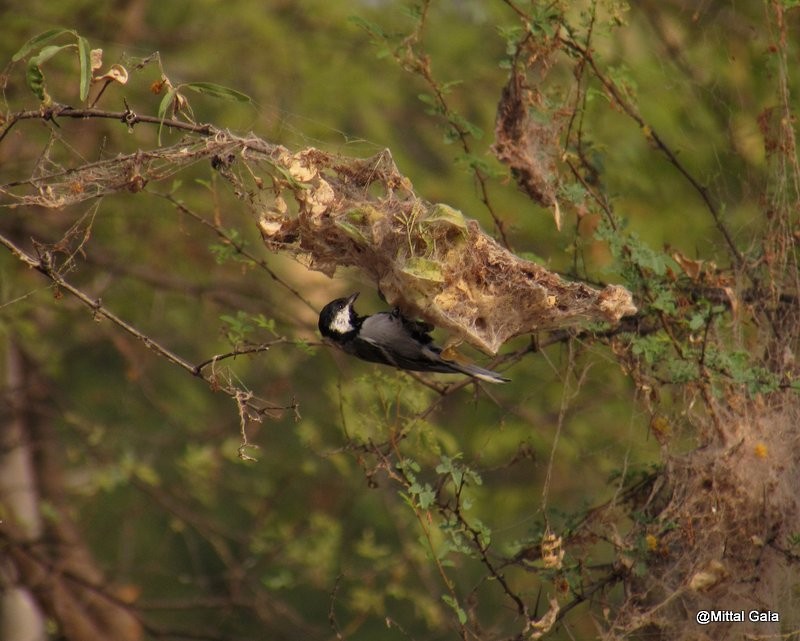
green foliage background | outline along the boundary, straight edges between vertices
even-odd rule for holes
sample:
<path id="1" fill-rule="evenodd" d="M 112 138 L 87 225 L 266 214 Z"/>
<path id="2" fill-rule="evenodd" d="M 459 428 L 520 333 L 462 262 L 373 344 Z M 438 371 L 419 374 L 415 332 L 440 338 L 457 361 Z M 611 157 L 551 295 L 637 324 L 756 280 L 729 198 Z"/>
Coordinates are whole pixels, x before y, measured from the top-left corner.
<path id="1" fill-rule="evenodd" d="M 0 254 L 0 331 L 29 353 L 47 382 L 48 402 L 40 410 L 63 444 L 66 490 L 73 515 L 111 582 L 133 587 L 150 635 L 164 629 L 208 630 L 209 638 L 333 638 L 337 630 L 351 639 L 444 639 L 459 636 L 459 618 L 481 621 L 487 638 L 504 638 L 519 631 L 513 605 L 464 540 L 467 534 L 432 510 L 433 489 L 454 493 L 463 474 L 466 520 L 484 535 L 497 559 L 538 548 L 546 523 L 555 534 L 569 532 L 590 507 L 607 501 L 660 460 L 658 442 L 647 432 L 651 417 L 616 360 L 600 344 L 558 344 L 525 357 L 505 372 L 514 382 L 482 393 L 467 387 L 443 398 L 407 375 L 347 359 L 317 344 L 315 311 L 159 194 L 171 193 L 193 211 L 229 230 L 317 309 L 335 296 L 361 288 L 362 313 L 383 305 L 353 273 L 332 281 L 262 247 L 254 224 L 209 166 L 195 166 L 171 184 L 152 185 L 135 197 L 117 195 L 74 211 L 5 210 L 0 229 L 54 243 L 82 216 L 92 217 L 91 236 L 68 278 L 144 332 L 195 364 L 240 344 L 288 338 L 268 352 L 227 361 L 221 372 L 283 409 L 245 426 L 255 462 L 238 458 L 241 435 L 236 406 L 79 307 L 5 253 Z M 422 40 L 438 82 L 451 83 L 449 105 L 476 127 L 470 159 L 449 139 L 442 118 L 430 113 L 429 87 L 393 62 L 390 49 L 363 26 L 378 26 L 393 43 L 412 31 L 416 16 L 408 3 L 397 1 L 148 2 L 11 2 L 2 6 L 0 59 L 8 60 L 27 38 L 54 26 L 74 28 L 111 62 L 145 58 L 156 50 L 172 83 L 210 81 L 248 94 L 252 103 L 225 102 L 190 93 L 195 119 L 300 149 L 309 146 L 361 157 L 387 147 L 420 196 L 449 204 L 493 229 L 468 164 L 476 157 L 486 164 L 491 202 L 518 254 L 532 253 L 552 269 L 595 282 L 618 282 L 625 273 L 595 230 L 596 215 L 578 219 L 568 206 L 564 231 L 557 232 L 550 212 L 525 199 L 489 152 L 498 97 L 507 78 L 505 34 L 520 24 L 507 2 L 432 2 Z M 757 117 L 776 101 L 774 39 L 764 3 L 609 2 L 599 2 L 592 47 L 644 118 L 720 203 L 727 224 L 743 248 L 761 224 L 762 195 L 770 170 Z M 642 247 L 657 274 L 680 269 L 664 250 L 726 263 L 727 249 L 697 193 L 625 114 L 611 107 L 600 86 L 589 86 L 583 120 L 601 188 Z M 54 148 L 55 157 L 94 157 L 156 145 L 158 128 L 94 121 L 58 123 L 70 147 Z M 19 125 L 0 148 L 2 183 L 29 172 L 50 134 L 39 123 Z M 160 74 L 151 64 L 133 75 L 127 88 L 111 87 L 99 106 L 121 111 L 123 95 L 136 113 L 156 114 L 161 97 L 147 91 Z M 506 569 L 512 589 L 542 614 L 557 584 L 536 560 Z M 57 102 L 78 105 L 77 57 L 61 56 L 46 64 L 49 92 Z M 610 546 L 601 542 L 567 555 L 564 581 L 576 583 L 586 567 L 610 563 Z M 9 109 L 37 108 L 18 68 L 9 68 L 3 97 Z M 547 100 L 569 107 L 572 67 L 561 60 L 549 74 Z M 380 442 L 403 463 L 409 487 L 394 480 L 368 446 Z M 555 636 L 584 639 L 596 633 L 590 617 L 575 616 Z M 590 3 L 572 3 L 565 11 L 574 25 L 587 25 Z M 658 361 L 658 337 L 638 348 Z M 678 426 L 677 449 L 695 444 Z M 529 339 L 517 339 L 503 351 L 523 349 Z"/>

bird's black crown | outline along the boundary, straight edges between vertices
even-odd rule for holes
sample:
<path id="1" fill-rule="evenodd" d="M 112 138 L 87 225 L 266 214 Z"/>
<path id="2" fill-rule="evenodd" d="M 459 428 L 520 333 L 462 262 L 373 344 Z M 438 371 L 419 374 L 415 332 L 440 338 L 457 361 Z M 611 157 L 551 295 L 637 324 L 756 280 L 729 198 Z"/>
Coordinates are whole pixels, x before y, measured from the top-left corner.
<path id="1" fill-rule="evenodd" d="M 321 311 L 318 324 L 319 330 L 323 337 L 339 339 L 357 331 L 362 321 L 355 311 L 353 305 L 359 293 L 357 292 L 348 297 L 336 299 L 327 304 Z"/>

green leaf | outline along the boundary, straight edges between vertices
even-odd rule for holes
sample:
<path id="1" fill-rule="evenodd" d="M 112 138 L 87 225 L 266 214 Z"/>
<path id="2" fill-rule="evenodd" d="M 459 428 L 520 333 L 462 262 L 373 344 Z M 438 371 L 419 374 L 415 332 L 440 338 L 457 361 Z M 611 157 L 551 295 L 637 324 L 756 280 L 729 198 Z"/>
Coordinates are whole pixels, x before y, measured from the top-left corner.
<path id="1" fill-rule="evenodd" d="M 435 500 L 435 493 L 429 484 L 420 485 L 419 483 L 415 482 L 409 487 L 409 494 L 416 498 L 417 504 L 420 509 L 426 510 L 432 506 Z"/>
<path id="2" fill-rule="evenodd" d="M 337 219 L 334 224 L 360 245 L 368 245 L 369 241 L 360 229 L 346 221 L 341 219 Z"/>
<path id="3" fill-rule="evenodd" d="M 455 113 L 452 117 L 452 122 L 457 125 L 469 135 L 470 135 L 479 141 L 483 136 L 483 131 L 481 128 L 465 118 Z"/>
<path id="4" fill-rule="evenodd" d="M 441 93 L 446 95 L 451 92 L 452 88 L 460 85 L 464 83 L 464 81 L 460 79 L 449 81 L 441 84 L 440 89 Z"/>
<path id="5" fill-rule="evenodd" d="M 65 33 L 75 33 L 67 29 L 59 28 L 55 28 L 41 33 L 27 41 L 12 57 L 12 61 L 16 62 L 27 56 L 32 51 L 46 42 Z"/>
<path id="6" fill-rule="evenodd" d="M 29 64 L 34 64 L 37 66 L 41 65 L 59 52 L 64 49 L 73 47 L 73 44 L 59 46 L 51 45 L 43 48 L 35 57 L 31 58 Z"/>
<path id="7" fill-rule="evenodd" d="M 310 188 L 309 184 L 300 182 L 295 178 L 291 174 L 288 169 L 278 164 L 274 163 L 270 163 L 274 168 L 287 182 L 292 188 L 306 190 Z"/>
<path id="8" fill-rule="evenodd" d="M 386 34 L 380 25 L 374 22 L 369 21 L 357 16 L 349 16 L 348 21 L 362 29 L 374 37 L 382 39 L 386 37 Z"/>
<path id="9" fill-rule="evenodd" d="M 406 274 L 420 280 L 435 282 L 444 282 L 444 275 L 442 274 L 441 267 L 438 263 L 432 260 L 420 257 L 411 257 L 406 262 L 401 271 Z"/>
<path id="10" fill-rule="evenodd" d="M 462 212 L 448 205 L 438 203 L 433 206 L 430 212 L 424 219 L 423 223 L 443 223 L 459 229 L 466 232 L 467 224 Z"/>
<path id="11" fill-rule="evenodd" d="M 80 97 L 81 101 L 85 101 L 88 97 L 91 84 L 92 72 L 91 65 L 90 46 L 88 40 L 84 37 L 78 36 L 77 42 L 78 44 L 78 49 L 80 69 Z"/>
<path id="12" fill-rule="evenodd" d="M 44 76 L 40 68 L 32 61 L 29 62 L 26 73 L 26 83 L 36 96 L 44 103 L 49 103 L 50 101 L 45 88 Z"/>
<path id="13" fill-rule="evenodd" d="M 425 93 L 421 93 L 416 97 L 422 102 L 427 105 L 432 106 L 436 106 L 437 102 L 434 96 L 430 94 Z"/>
<path id="14" fill-rule="evenodd" d="M 316 347 L 309 344 L 308 341 L 301 339 L 296 339 L 292 342 L 299 350 L 308 355 L 314 355 L 317 351 Z"/>
<path id="15" fill-rule="evenodd" d="M 448 595 L 443 595 L 442 600 L 454 610 L 458 618 L 459 622 L 463 625 L 467 622 L 467 617 L 465 612 L 458 603 L 452 596 Z"/>
<path id="16" fill-rule="evenodd" d="M 461 136 L 460 131 L 452 124 L 448 124 L 444 130 L 443 137 L 443 141 L 445 145 L 450 145 L 459 140 Z"/>
<path id="17" fill-rule="evenodd" d="M 579 182 L 573 182 L 560 186 L 559 192 L 568 200 L 573 203 L 582 203 L 586 198 L 586 190 Z"/>
<path id="18" fill-rule="evenodd" d="M 517 256 L 526 260 L 540 265 L 546 264 L 547 261 L 537 254 L 533 252 L 527 251 L 517 251 Z"/>
<path id="19" fill-rule="evenodd" d="M 42 64 L 64 49 L 72 47 L 75 45 L 64 45 L 60 46 L 50 45 L 41 49 L 40 52 L 29 60 L 26 75 L 26 82 L 29 87 L 40 100 L 46 104 L 50 103 L 51 99 L 46 90 L 44 74 L 41 69 Z"/>
<path id="20" fill-rule="evenodd" d="M 273 336 L 278 337 L 278 333 L 276 330 L 276 323 L 275 319 L 271 318 L 266 318 L 263 313 L 251 316 L 251 319 L 255 325 L 255 326 L 270 332 Z"/>
<path id="21" fill-rule="evenodd" d="M 163 127 L 163 123 L 166 118 L 166 114 L 169 107 L 175 97 L 177 90 L 173 88 L 168 90 L 161 102 L 157 114 L 160 120 L 158 131 L 158 144 L 161 145 L 161 132 Z"/>
<path id="22" fill-rule="evenodd" d="M 399 5 L 398 10 L 401 15 L 405 15 L 413 20 L 418 21 L 422 20 L 423 16 L 422 8 L 420 4 L 412 3 L 414 4 L 403 4 Z"/>
<path id="23" fill-rule="evenodd" d="M 708 318 L 704 312 L 698 312 L 690 318 L 688 323 L 689 327 L 692 331 L 696 331 L 704 327 Z"/>
<path id="24" fill-rule="evenodd" d="M 155 487 L 160 484 L 160 477 L 157 471 L 152 466 L 142 463 L 140 463 L 133 471 L 136 477 L 147 485 Z"/>
<path id="25" fill-rule="evenodd" d="M 429 115 L 443 115 L 446 113 L 446 109 L 434 95 L 425 93 L 418 94 L 418 99 L 429 107 L 424 111 Z"/>
<path id="26" fill-rule="evenodd" d="M 212 83 L 204 82 L 193 82 L 180 85 L 183 88 L 190 89 L 198 93 L 209 95 L 220 99 L 241 102 L 250 102 L 251 98 L 245 94 L 230 88 Z"/>
<path id="27" fill-rule="evenodd" d="M 243 311 L 238 310 L 236 316 L 226 315 L 222 315 L 218 318 L 226 325 L 225 334 L 229 341 L 235 345 L 244 342 L 248 335 L 254 331 L 254 327 L 252 321 L 252 317 Z"/>
<path id="28" fill-rule="evenodd" d="M 500 166 L 488 161 L 486 157 L 482 154 L 464 153 L 454 156 L 454 161 L 460 166 L 465 167 L 474 172 L 476 171 L 484 173 L 488 177 L 492 177 L 500 179 L 505 177 L 507 173 L 505 169 Z"/>
<path id="29" fill-rule="evenodd" d="M 172 88 L 167 91 L 159 106 L 158 113 L 158 117 L 163 121 L 166 117 L 167 110 L 174 99 L 177 92 L 177 89 Z"/>

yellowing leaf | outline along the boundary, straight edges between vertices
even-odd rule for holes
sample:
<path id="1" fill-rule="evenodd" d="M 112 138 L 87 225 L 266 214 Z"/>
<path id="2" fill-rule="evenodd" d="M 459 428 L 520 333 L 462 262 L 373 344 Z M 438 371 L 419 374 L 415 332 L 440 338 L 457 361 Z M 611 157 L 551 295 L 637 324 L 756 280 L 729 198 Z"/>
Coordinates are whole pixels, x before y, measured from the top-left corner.
<path id="1" fill-rule="evenodd" d="M 418 279 L 434 282 L 444 282 L 444 278 L 439 263 L 425 258 L 417 257 L 409 258 L 401 271 L 406 274 Z"/>
<path id="2" fill-rule="evenodd" d="M 459 210 L 444 204 L 439 203 L 433 206 L 430 212 L 425 218 L 424 223 L 442 222 L 466 231 L 467 226 L 466 221 L 463 215 Z"/>

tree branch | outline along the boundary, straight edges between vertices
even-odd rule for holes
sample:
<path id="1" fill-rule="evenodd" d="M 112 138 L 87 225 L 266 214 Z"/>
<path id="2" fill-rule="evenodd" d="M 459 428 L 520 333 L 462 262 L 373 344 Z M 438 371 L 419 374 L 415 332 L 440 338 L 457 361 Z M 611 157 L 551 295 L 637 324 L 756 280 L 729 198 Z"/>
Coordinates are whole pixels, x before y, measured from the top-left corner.
<path id="1" fill-rule="evenodd" d="M 18 259 L 47 277 L 58 287 L 68 292 L 93 311 L 93 316 L 105 318 L 141 342 L 149 349 L 169 362 L 181 368 L 190 374 L 203 380 L 214 390 L 220 390 L 235 399 L 241 390 L 231 385 L 221 385 L 214 373 L 207 375 L 202 371 L 209 361 L 204 362 L 199 365 L 193 365 L 139 330 L 103 306 L 100 299 L 94 299 L 76 287 L 67 282 L 53 266 L 51 254 L 47 253 L 40 258 L 33 257 L 5 236 L 0 235 L 0 244 L 4 246 Z M 246 406 L 260 416 L 269 412 L 289 410 L 297 411 L 297 405 L 294 401 L 291 405 L 282 407 L 269 405 L 262 406 L 248 401 Z"/>
<path id="2" fill-rule="evenodd" d="M 130 109 L 117 112 L 91 108 L 84 108 L 78 109 L 63 105 L 56 105 L 36 110 L 28 110 L 12 114 L 0 132 L 0 143 L 18 121 L 34 119 L 55 122 L 57 117 L 78 119 L 101 118 L 116 120 L 120 121 L 131 127 L 139 123 L 157 124 L 163 127 L 178 129 L 206 136 L 212 136 L 219 130 L 208 123 L 200 125 L 172 119 L 166 119 L 153 116 L 140 116 Z"/>

